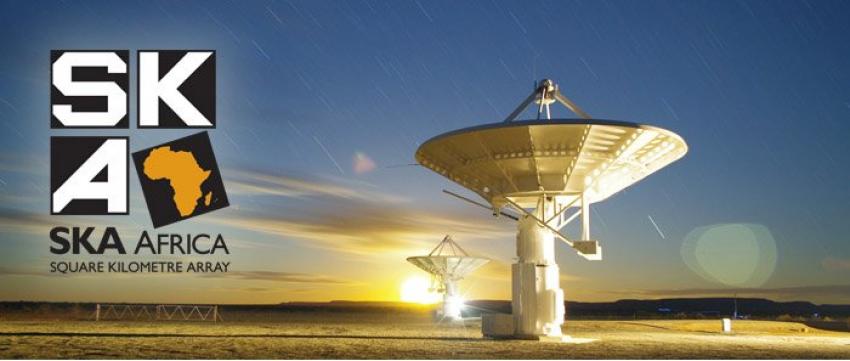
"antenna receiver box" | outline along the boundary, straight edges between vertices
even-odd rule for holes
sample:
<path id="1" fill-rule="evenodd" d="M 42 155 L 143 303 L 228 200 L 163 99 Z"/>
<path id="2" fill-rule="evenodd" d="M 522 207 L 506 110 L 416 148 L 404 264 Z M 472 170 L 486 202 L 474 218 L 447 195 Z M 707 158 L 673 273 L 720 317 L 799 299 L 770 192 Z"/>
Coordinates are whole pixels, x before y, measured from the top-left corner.
<path id="1" fill-rule="evenodd" d="M 602 249 L 598 241 L 594 240 L 578 240 L 573 242 L 573 247 L 578 253 L 581 256 L 588 260 L 602 260 Z"/>

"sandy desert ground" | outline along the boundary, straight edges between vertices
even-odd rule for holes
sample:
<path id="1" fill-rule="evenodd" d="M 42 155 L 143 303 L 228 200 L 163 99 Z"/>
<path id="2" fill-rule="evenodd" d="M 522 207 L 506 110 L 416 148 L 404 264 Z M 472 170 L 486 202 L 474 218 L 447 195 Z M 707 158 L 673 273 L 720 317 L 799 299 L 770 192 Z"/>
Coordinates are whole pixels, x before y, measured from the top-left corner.
<path id="1" fill-rule="evenodd" d="M 735 321 L 735 334 L 720 334 L 718 320 L 678 320 L 568 321 L 566 332 L 575 337 L 599 339 L 589 344 L 562 344 L 515 340 L 488 340 L 481 337 L 479 321 L 470 321 L 460 325 L 436 325 L 425 315 L 365 314 L 330 312 L 291 312 L 264 320 L 230 321 L 217 323 L 177 322 L 0 321 L 0 358 L 301 358 L 305 359 L 322 358 L 567 358 L 791 358 L 800 359 L 823 358 L 850 358 L 850 333 L 816 330 L 796 322 Z"/>

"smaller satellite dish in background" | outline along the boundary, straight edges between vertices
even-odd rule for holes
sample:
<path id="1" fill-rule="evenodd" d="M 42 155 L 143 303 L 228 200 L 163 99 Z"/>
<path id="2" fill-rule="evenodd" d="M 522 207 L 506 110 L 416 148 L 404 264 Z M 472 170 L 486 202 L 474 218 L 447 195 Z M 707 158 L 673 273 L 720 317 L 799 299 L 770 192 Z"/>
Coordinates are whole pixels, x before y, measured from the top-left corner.
<path id="1" fill-rule="evenodd" d="M 471 256 L 452 239 L 450 235 L 446 235 L 442 241 L 426 256 L 416 256 L 407 258 L 407 261 L 427 272 L 431 275 L 431 287 L 433 291 L 443 294 L 442 308 L 439 312 L 439 318 L 453 320 L 462 319 L 461 311 L 463 307 L 463 301 L 458 289 L 458 282 L 475 270 L 489 262 L 487 258 Z"/>

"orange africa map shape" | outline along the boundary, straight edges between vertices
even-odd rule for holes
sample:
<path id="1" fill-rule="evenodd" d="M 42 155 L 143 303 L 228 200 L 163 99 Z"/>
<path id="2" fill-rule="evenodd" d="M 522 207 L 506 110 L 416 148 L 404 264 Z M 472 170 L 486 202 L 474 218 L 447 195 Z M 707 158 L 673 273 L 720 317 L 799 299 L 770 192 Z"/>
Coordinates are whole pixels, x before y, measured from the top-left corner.
<path id="1" fill-rule="evenodd" d="M 168 179 L 174 194 L 173 201 L 182 218 L 192 214 L 195 210 L 198 199 L 202 196 L 201 185 L 210 175 L 212 171 L 201 168 L 192 153 L 187 151 L 172 151 L 169 145 L 153 149 L 145 160 L 143 166 L 145 175 L 152 180 Z M 208 192 L 204 203 L 208 205 L 212 192 Z"/>

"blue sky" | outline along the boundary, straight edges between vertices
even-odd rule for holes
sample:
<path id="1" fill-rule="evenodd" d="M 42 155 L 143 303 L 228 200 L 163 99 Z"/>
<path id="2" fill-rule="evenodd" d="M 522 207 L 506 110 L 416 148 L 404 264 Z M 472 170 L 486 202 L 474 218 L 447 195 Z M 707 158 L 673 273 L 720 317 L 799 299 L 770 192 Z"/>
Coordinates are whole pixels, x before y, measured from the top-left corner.
<path id="1" fill-rule="evenodd" d="M 564 93 L 595 117 L 652 124 L 672 130 L 686 139 L 691 150 L 685 158 L 595 207 L 593 235 L 605 244 L 605 262 L 585 263 L 564 245 L 558 251 L 567 299 L 591 300 L 731 293 L 736 288 L 754 296 L 850 304 L 850 224 L 844 220 L 850 213 L 850 118 L 850 4 L 838 1 L 582 1 L 198 2 L 2 2 L 0 13 L 0 145 L 0 262 L 0 299 L 192 301 L 170 291 L 194 289 L 193 297 L 222 302 L 351 299 L 395 299 L 398 283 L 418 272 L 403 257 L 424 252 L 449 232 L 470 250 L 497 260 L 467 286 L 471 298 L 508 298 L 509 264 L 513 255 L 513 226 L 441 194 L 440 189 L 462 190 L 423 168 L 408 166 L 418 145 L 434 135 L 462 127 L 500 121 L 530 92 L 534 80 L 546 77 L 556 80 Z M 120 218 L 48 217 L 48 143 L 50 135 L 88 133 L 49 130 L 49 50 L 54 49 L 114 49 L 130 49 L 133 70 L 136 49 L 216 49 L 218 68 L 218 128 L 210 134 L 233 207 L 162 229 L 167 232 L 221 232 L 228 240 L 236 273 L 223 277 L 163 276 L 49 276 L 48 229 L 57 224 L 119 225 L 129 237 L 151 228 L 134 170 L 131 175 L 131 216 Z M 725 285 L 690 267 L 681 251 L 694 230 L 732 224 L 766 228 L 776 249 L 776 264 L 757 284 Z M 132 151 L 158 144 L 191 132 L 131 129 L 110 134 L 131 136 Z M 358 152 L 376 163 L 375 170 L 356 173 L 352 165 Z M 135 123 L 135 104 L 131 103 L 131 124 Z M 556 116 L 573 116 L 560 108 Z"/>

